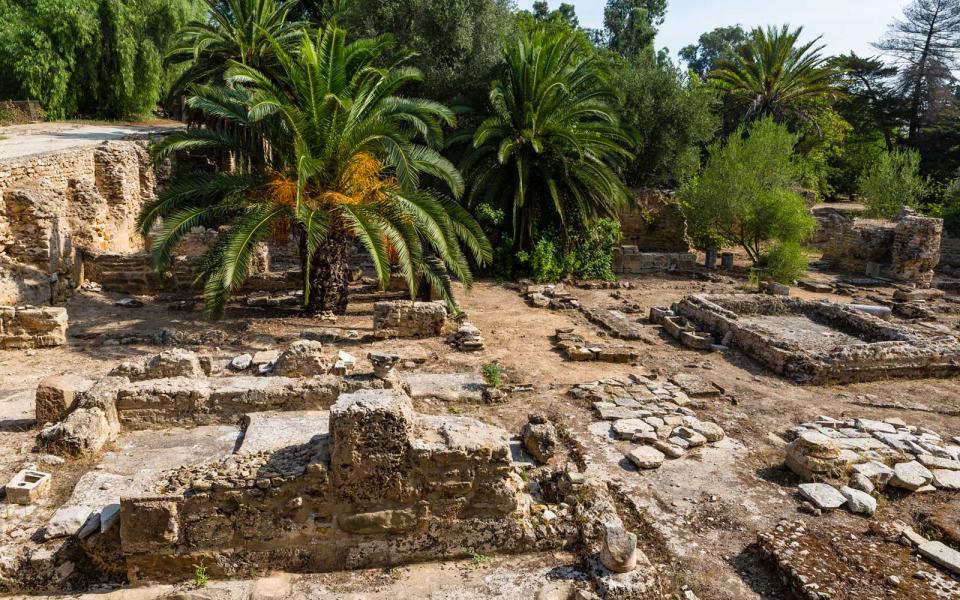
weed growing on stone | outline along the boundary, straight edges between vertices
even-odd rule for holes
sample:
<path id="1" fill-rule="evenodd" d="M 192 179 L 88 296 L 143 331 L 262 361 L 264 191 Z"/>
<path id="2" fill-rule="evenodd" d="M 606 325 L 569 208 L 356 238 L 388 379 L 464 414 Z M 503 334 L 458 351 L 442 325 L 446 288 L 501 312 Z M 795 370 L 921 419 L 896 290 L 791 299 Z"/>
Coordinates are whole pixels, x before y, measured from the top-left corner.
<path id="1" fill-rule="evenodd" d="M 482 370 L 483 377 L 487 384 L 495 388 L 499 388 L 502 384 L 502 380 L 503 370 L 501 366 L 495 363 L 488 363 L 483 365 Z"/>
<path id="2" fill-rule="evenodd" d="M 480 565 L 487 563 L 489 561 L 489 557 L 485 555 L 476 552 L 474 548 L 470 547 L 472 548 L 468 548 L 468 553 L 475 564 Z"/>
<path id="3" fill-rule="evenodd" d="M 200 563 L 193 565 L 194 569 L 194 583 L 197 588 L 204 588 L 209 582 L 209 577 L 207 571 L 207 567 L 201 558 Z"/>

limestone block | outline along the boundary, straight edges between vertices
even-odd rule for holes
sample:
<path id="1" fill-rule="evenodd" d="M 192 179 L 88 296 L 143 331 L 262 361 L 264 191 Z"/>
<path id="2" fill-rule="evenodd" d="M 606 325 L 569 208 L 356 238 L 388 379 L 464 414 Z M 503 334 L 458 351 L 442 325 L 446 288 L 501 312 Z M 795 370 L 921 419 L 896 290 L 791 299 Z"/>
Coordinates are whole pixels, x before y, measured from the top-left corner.
<path id="1" fill-rule="evenodd" d="M 399 510 L 387 510 L 355 514 L 337 517 L 337 524 L 339 528 L 347 532 L 364 535 L 379 534 L 396 534 L 411 530 L 416 527 L 418 520 L 416 512 L 412 509 L 401 509 Z"/>
<path id="2" fill-rule="evenodd" d="M 50 474 L 32 470 L 22 470 L 15 475 L 5 487 L 6 501 L 13 503 L 24 505 L 28 505 L 33 503 L 44 495 L 50 487 L 51 478 Z"/>
<path id="3" fill-rule="evenodd" d="M 407 496 L 409 483 L 405 469 L 414 419 L 412 404 L 408 396 L 399 389 L 370 389 L 342 395 L 330 409 L 331 463 L 333 481 L 344 498 L 355 501 L 374 501 L 397 500 Z"/>
<path id="4" fill-rule="evenodd" d="M 120 534 L 122 551 L 127 554 L 168 551 L 180 541 L 179 506 L 182 496 L 157 496 L 153 497 L 121 498 L 120 509 Z"/>
<path id="5" fill-rule="evenodd" d="M 74 374 L 65 374 L 52 376 L 42 380 L 37 389 L 35 399 L 35 416 L 37 424 L 52 423 L 60 421 L 72 406 L 78 394 L 87 390 L 93 385 L 93 381 L 84 378 Z"/>
<path id="6" fill-rule="evenodd" d="M 441 303 L 431 302 L 396 301 L 394 302 L 379 302 L 374 305 L 373 327 L 375 334 L 380 337 L 427 337 L 440 335 L 446 319 L 447 313 L 445 306 Z"/>
<path id="7" fill-rule="evenodd" d="M 331 369 L 333 360 L 323 355 L 323 346 L 319 341 L 300 340 L 295 342 L 282 352 L 275 362 L 273 372 L 277 375 L 287 377 L 309 377 L 327 374 Z"/>
<path id="8" fill-rule="evenodd" d="M 61 346 L 66 343 L 66 334 L 68 319 L 66 309 L 59 307 L 0 307 L 0 348 L 7 349 L 22 349 Z"/>
<path id="9" fill-rule="evenodd" d="M 605 528 L 605 537 L 600 556 L 602 565 L 614 573 L 626 573 L 631 571 L 637 566 L 637 539 L 636 535 L 625 530 L 621 523 L 606 523 Z"/>

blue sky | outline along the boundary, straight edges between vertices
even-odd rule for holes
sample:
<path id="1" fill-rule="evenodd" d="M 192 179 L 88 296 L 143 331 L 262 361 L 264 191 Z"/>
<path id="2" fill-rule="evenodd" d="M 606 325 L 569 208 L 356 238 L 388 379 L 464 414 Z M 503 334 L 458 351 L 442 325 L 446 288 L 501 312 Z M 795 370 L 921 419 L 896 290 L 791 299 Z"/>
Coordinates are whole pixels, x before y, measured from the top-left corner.
<path id="1" fill-rule="evenodd" d="M 910 0 L 668 0 L 668 12 L 656 42 L 657 48 L 668 47 L 673 58 L 682 47 L 697 40 L 700 34 L 719 26 L 740 24 L 747 28 L 758 25 L 789 23 L 794 26 L 803 25 L 805 36 L 814 37 L 822 34 L 829 53 L 839 54 L 854 51 L 862 55 L 870 55 L 878 53 L 869 46 L 884 34 L 892 20 L 902 16 L 902 10 Z M 564 0 L 575 5 L 582 25 L 586 27 L 601 27 L 605 0 Z M 520 8 L 529 8 L 534 0 L 517 0 Z M 551 8 L 556 8 L 562 0 L 549 0 Z"/>

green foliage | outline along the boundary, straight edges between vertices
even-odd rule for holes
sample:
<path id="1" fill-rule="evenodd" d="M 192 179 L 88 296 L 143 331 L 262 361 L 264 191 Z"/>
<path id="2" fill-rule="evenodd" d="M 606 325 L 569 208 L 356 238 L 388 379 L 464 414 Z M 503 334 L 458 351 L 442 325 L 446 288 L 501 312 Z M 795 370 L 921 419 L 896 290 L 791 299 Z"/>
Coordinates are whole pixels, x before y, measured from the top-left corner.
<path id="1" fill-rule="evenodd" d="M 209 582 L 208 568 L 202 559 L 199 563 L 193 565 L 194 569 L 194 583 L 195 587 L 200 588 L 206 587 Z"/>
<path id="2" fill-rule="evenodd" d="M 481 565 L 486 563 L 489 561 L 489 557 L 485 555 L 479 553 L 475 551 L 476 550 L 472 547 L 468 549 L 468 554 L 473 562 L 477 565 Z"/>
<path id="3" fill-rule="evenodd" d="M 942 200 L 942 216 L 945 228 L 952 237 L 956 237 L 960 236 L 960 177 L 956 177 L 946 188 L 943 193 Z"/>
<path id="4" fill-rule="evenodd" d="M 677 69 L 664 57 L 658 57 L 651 49 L 632 60 L 614 60 L 613 77 L 617 82 L 622 94 L 620 109 L 623 123 L 636 137 L 635 158 L 628 163 L 625 170 L 626 181 L 630 186 L 651 187 L 672 187 L 687 179 L 699 170 L 704 147 L 712 140 L 721 122 L 717 114 L 718 96 L 714 87 L 694 76 L 688 76 Z"/>
<path id="5" fill-rule="evenodd" d="M 423 280 L 455 309 L 447 272 L 469 287 L 473 279 L 460 243 L 480 265 L 490 261 L 492 250 L 475 220 L 455 201 L 420 184 L 428 175 L 458 195 L 464 190 L 459 172 L 435 150 L 442 142 L 442 124 L 453 125 L 453 112 L 439 103 L 397 95 L 406 84 L 419 80 L 420 72 L 399 62 L 377 69 L 391 45 L 385 38 L 360 40 L 347 44 L 345 31 L 330 24 L 318 32 L 302 33 L 295 54 L 288 54 L 279 40 L 270 40 L 279 69 L 269 74 L 251 66 L 232 63 L 226 74 L 230 87 L 196 86 L 189 106 L 240 130 L 242 135 L 196 128 L 166 137 L 155 147 L 158 160 L 178 150 L 202 148 L 233 152 L 239 168 L 232 173 L 194 174 L 167 187 L 142 211 L 139 223 L 143 235 L 162 223 L 151 247 L 155 266 L 164 269 L 180 239 L 193 227 L 227 223 L 230 227 L 204 257 L 197 279 L 203 286 L 208 316 L 221 316 L 229 295 L 245 281 L 257 243 L 278 230 L 298 232 L 304 270 L 304 303 L 311 311 L 346 309 L 346 245 L 355 239 L 367 249 L 384 287 L 395 262 L 414 296 Z M 330 305 L 327 298 L 343 299 L 343 305 Z M 340 273 L 344 277 L 331 280 L 327 275 Z"/>
<path id="6" fill-rule="evenodd" d="M 702 78 L 706 78 L 720 59 L 728 59 L 737 47 L 747 41 L 747 34 L 740 25 L 726 27 L 719 27 L 700 36 L 697 44 L 688 45 L 681 49 L 679 53 L 680 58 L 686 62 L 688 68 Z"/>
<path id="7" fill-rule="evenodd" d="M 778 241 L 764 251 L 760 262 L 766 278 L 782 282 L 790 282 L 801 277 L 808 270 L 808 261 L 801 244 L 795 241 Z"/>
<path id="8" fill-rule="evenodd" d="M 778 122 L 798 125 L 805 122 L 816 122 L 825 101 L 835 96 L 836 70 L 821 53 L 824 46 L 817 46 L 820 37 L 803 44 L 799 43 L 802 27 L 791 31 L 787 25 L 780 28 L 755 28 L 750 32 L 748 40 L 720 59 L 710 76 L 728 95 L 738 118 L 749 119 L 760 117 L 772 117 Z"/>
<path id="9" fill-rule="evenodd" d="M 915 150 L 895 150 L 881 155 L 878 161 L 869 168 L 862 176 L 859 183 L 860 192 L 867 207 L 868 214 L 873 217 L 892 218 L 905 206 L 916 208 L 929 189 L 929 179 L 920 175 L 920 154 Z"/>
<path id="10" fill-rule="evenodd" d="M 490 386 L 498 389 L 502 384 L 503 367 L 495 363 L 487 363 L 482 366 L 482 374 L 485 382 Z"/>
<path id="11" fill-rule="evenodd" d="M 663 24 L 667 6 L 667 0 L 608 0 L 604 12 L 604 21 L 609 49 L 626 58 L 635 58 L 651 49 L 657 31 L 656 27 Z"/>
<path id="12" fill-rule="evenodd" d="M 629 155 L 630 140 L 621 128 L 614 108 L 616 98 L 606 79 L 606 73 L 582 35 L 568 30 L 537 27 L 524 31 L 504 48 L 508 64 L 503 77 L 491 85 L 489 114 L 474 132 L 463 132 L 456 139 L 473 143 L 461 165 L 468 182 L 468 202 L 472 207 L 484 202 L 505 212 L 516 250 L 533 250 L 534 232 L 555 228 L 566 234 L 582 231 L 597 217 L 612 216 L 631 198 L 617 171 Z"/>
<path id="13" fill-rule="evenodd" d="M 0 95 L 13 98 L 38 100 L 53 119 L 82 115 L 106 118 L 140 117 L 152 110 L 166 86 L 167 78 L 162 66 L 162 57 L 174 33 L 194 12 L 192 0 L 24 0 L 0 4 Z"/>
<path id="14" fill-rule="evenodd" d="M 612 266 L 612 257 L 613 249 L 621 240 L 620 222 L 616 219 L 605 218 L 597 220 L 589 230 L 578 233 L 569 237 L 563 246 L 558 247 L 555 241 L 561 236 L 548 234 L 537 239 L 532 252 L 518 252 L 518 260 L 528 266 L 529 272 L 536 281 L 542 283 L 553 283 L 568 277 L 574 277 L 580 279 L 599 279 L 612 281 L 616 279 Z"/>
<path id="15" fill-rule="evenodd" d="M 371 37 L 388 33 L 394 36 L 399 44 L 416 52 L 411 63 L 424 73 L 423 83 L 413 89 L 418 95 L 449 103 L 454 99 L 479 104 L 484 97 L 494 70 L 503 63 L 502 40 L 515 36 L 515 20 L 511 14 L 512 2 L 505 0 L 355 0 L 342 20 L 356 36 Z"/>
<path id="16" fill-rule="evenodd" d="M 710 148 L 708 161 L 702 173 L 682 187 L 681 198 L 693 240 L 701 245 L 717 239 L 743 247 L 756 265 L 763 263 L 764 246 L 771 242 L 783 244 L 782 255 L 793 245 L 798 245 L 813 231 L 814 221 L 802 197 L 796 193 L 800 173 L 794 155 L 797 137 L 768 118 L 754 123 L 748 131 L 741 127 L 724 145 L 716 141 Z"/>

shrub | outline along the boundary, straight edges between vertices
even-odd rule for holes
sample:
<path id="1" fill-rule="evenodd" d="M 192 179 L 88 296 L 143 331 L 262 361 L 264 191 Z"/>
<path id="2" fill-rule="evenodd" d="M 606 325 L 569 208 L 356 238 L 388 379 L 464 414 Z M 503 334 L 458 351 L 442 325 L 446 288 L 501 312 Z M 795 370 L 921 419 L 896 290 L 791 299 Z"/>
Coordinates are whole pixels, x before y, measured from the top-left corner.
<path id="1" fill-rule="evenodd" d="M 946 187 L 943 193 L 941 215 L 944 220 L 944 226 L 946 230 L 950 235 L 955 237 L 960 236 L 960 175 Z"/>
<path id="2" fill-rule="evenodd" d="M 680 195 L 692 239 L 703 250 L 707 245 L 718 241 L 743 247 L 755 265 L 774 260 L 764 248 L 769 244 L 799 247 L 812 231 L 815 223 L 803 198 L 797 193 L 799 170 L 794 159 L 796 137 L 769 118 L 753 123 L 749 131 L 741 127 L 729 140 L 727 144 L 715 143 L 709 148 L 709 158 L 702 173 L 682 187 Z"/>
<path id="3" fill-rule="evenodd" d="M 536 241 L 532 252 L 517 252 L 516 257 L 518 262 L 527 266 L 533 279 L 540 283 L 554 283 L 566 277 L 575 277 L 581 279 L 601 279 L 611 281 L 616 279 L 612 266 L 612 252 L 621 239 L 621 230 L 619 221 L 609 218 L 597 219 L 590 230 L 570 236 L 559 249 L 553 240 L 562 238 L 559 233 L 541 234 Z"/>
<path id="4" fill-rule="evenodd" d="M 903 206 L 918 207 L 921 200 L 928 191 L 930 184 L 928 178 L 920 176 L 920 154 L 914 150 L 896 150 L 883 154 L 859 179 L 859 189 L 867 207 L 867 212 L 870 216 L 880 218 L 893 218 Z"/>
<path id="5" fill-rule="evenodd" d="M 764 252 L 761 262 L 766 278 L 782 282 L 790 282 L 802 276 L 808 268 L 808 261 L 801 245 L 795 242 L 777 242 Z"/>

